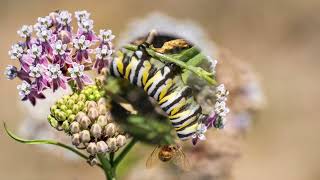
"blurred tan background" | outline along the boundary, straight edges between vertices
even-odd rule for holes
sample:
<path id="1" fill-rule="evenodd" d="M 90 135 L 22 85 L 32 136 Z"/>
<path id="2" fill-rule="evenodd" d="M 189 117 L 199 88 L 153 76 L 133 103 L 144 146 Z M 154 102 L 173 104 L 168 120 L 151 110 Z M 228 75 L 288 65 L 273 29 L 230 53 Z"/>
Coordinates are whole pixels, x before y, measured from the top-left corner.
<path id="1" fill-rule="evenodd" d="M 95 29 L 111 28 L 117 36 L 132 18 L 142 17 L 152 11 L 160 11 L 177 18 L 194 20 L 201 25 L 218 45 L 228 48 L 238 57 L 251 64 L 260 75 L 268 103 L 266 109 L 259 115 L 259 119 L 247 136 L 243 157 L 236 164 L 235 178 L 241 180 L 258 179 L 262 180 L 279 179 L 296 180 L 306 179 L 320 179 L 320 125 L 319 116 L 320 98 L 319 94 L 320 90 L 319 80 L 320 74 L 320 12 L 320 0 L 270 0 L 266 1 L 248 0 L 222 0 L 174 1 L 164 0 L 153 3 L 147 0 L 131 1 L 102 0 L 78 1 L 28 0 L 30 1 L 0 0 L 0 43 L 1 71 L 12 62 L 7 55 L 10 45 L 19 39 L 15 31 L 24 24 L 33 24 L 38 16 L 44 16 L 55 9 L 64 9 L 72 11 L 85 9 L 92 13 L 92 17 L 95 21 Z M 68 180 L 103 179 L 103 175 L 98 168 L 91 168 L 85 163 L 75 163 L 63 160 L 63 157 L 51 156 L 34 146 L 19 144 L 8 138 L 1 127 L 0 132 L 0 179 L 25 180 L 51 180 L 55 179 Z M 17 130 L 17 125 L 24 115 L 17 107 L 18 95 L 16 88 L 17 81 L 7 81 L 5 76 L 1 76 L 1 120 L 6 121 L 11 129 Z"/>

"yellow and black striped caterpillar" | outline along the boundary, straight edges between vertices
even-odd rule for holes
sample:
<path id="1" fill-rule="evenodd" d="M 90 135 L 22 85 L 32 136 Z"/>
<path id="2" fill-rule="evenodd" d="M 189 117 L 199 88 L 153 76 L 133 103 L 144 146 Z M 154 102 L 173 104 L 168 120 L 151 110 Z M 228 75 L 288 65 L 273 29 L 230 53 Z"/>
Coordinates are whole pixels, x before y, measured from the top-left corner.
<path id="1" fill-rule="evenodd" d="M 155 100 L 157 101 L 161 108 L 168 116 L 177 133 L 178 136 L 182 141 L 190 138 L 197 132 L 198 126 L 207 115 L 202 114 L 202 110 L 199 104 L 197 103 L 192 95 L 192 89 L 186 85 L 177 83 L 180 76 L 177 75 L 176 66 L 173 64 L 157 67 L 150 62 L 151 57 L 146 50 L 146 44 L 139 45 L 138 50 L 131 54 L 120 49 L 117 53 L 117 57 L 114 58 L 109 65 L 109 71 L 111 75 L 128 80 L 132 84 L 137 86 L 143 88 L 146 93 Z"/>

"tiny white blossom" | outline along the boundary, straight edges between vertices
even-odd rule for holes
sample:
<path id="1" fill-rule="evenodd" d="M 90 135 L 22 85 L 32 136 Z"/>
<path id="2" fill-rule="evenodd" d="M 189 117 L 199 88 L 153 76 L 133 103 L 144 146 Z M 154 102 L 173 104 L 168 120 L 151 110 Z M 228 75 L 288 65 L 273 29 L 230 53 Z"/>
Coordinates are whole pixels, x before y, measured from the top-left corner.
<path id="1" fill-rule="evenodd" d="M 102 29 L 101 31 L 100 29 L 100 33 L 99 36 L 100 40 L 104 42 L 108 42 L 112 41 L 115 37 L 115 35 L 113 35 L 111 30 L 106 30 Z"/>
<path id="2" fill-rule="evenodd" d="M 62 71 L 60 69 L 60 65 L 58 64 L 49 64 L 48 67 L 48 69 L 46 73 L 51 79 L 56 79 L 60 77 L 61 77 L 62 73 Z"/>
<path id="3" fill-rule="evenodd" d="M 89 19 L 84 19 L 79 22 L 78 23 L 79 28 L 81 28 L 84 32 L 88 32 L 92 30 L 93 28 L 93 20 Z"/>
<path id="4" fill-rule="evenodd" d="M 40 56 L 42 52 L 42 47 L 40 44 L 39 46 L 35 44 L 32 44 L 31 49 L 28 49 L 29 56 L 30 55 L 32 56 L 30 57 L 37 58 L 35 57 L 40 57 Z"/>
<path id="5" fill-rule="evenodd" d="M 83 50 L 88 49 L 91 44 L 92 43 L 88 40 L 85 39 L 87 38 L 83 35 L 81 35 L 80 38 L 74 38 L 73 41 L 73 45 L 76 49 Z"/>
<path id="6" fill-rule="evenodd" d="M 40 41 L 44 42 L 49 40 L 52 34 L 52 31 L 49 29 L 48 29 L 43 28 L 39 30 L 36 34 Z"/>
<path id="7" fill-rule="evenodd" d="M 42 76 L 43 69 L 40 64 L 38 64 L 35 66 L 33 65 L 29 66 L 30 72 L 29 71 L 29 76 L 34 78 L 38 78 Z"/>
<path id="8" fill-rule="evenodd" d="M 8 65 L 5 70 L 5 73 L 4 73 L 9 81 L 10 80 L 11 80 L 17 77 L 18 73 L 17 68 L 15 66 L 9 65 Z"/>
<path id="9" fill-rule="evenodd" d="M 19 90 L 19 94 L 21 97 L 22 98 L 23 98 L 29 94 L 30 94 L 31 90 L 31 86 L 28 82 L 24 81 L 23 80 L 22 84 L 18 85 L 17 88 Z"/>
<path id="10" fill-rule="evenodd" d="M 40 25 L 39 26 L 48 28 L 51 27 L 52 23 L 52 18 L 51 20 L 50 16 L 47 16 L 43 17 L 38 17 L 38 23 L 36 23 Z"/>
<path id="11" fill-rule="evenodd" d="M 90 15 L 90 13 L 89 13 L 85 10 L 81 11 L 77 11 L 75 12 L 75 16 L 78 21 L 81 21 L 85 19 L 89 19 Z"/>
<path id="12" fill-rule="evenodd" d="M 220 102 L 218 100 L 215 104 L 214 110 L 219 116 L 224 117 L 228 114 L 226 113 L 229 113 L 230 109 L 229 111 L 229 108 L 226 107 L 226 102 L 224 101 Z"/>
<path id="13" fill-rule="evenodd" d="M 58 55 L 64 55 L 67 48 L 67 44 L 63 44 L 61 40 L 59 40 L 54 43 L 52 49 L 53 47 L 53 54 Z"/>
<path id="14" fill-rule="evenodd" d="M 110 49 L 109 48 L 107 45 L 103 45 L 100 49 L 100 47 L 96 48 L 95 52 L 96 56 L 96 59 L 106 59 L 106 57 L 110 57 L 112 55 L 113 51 Z"/>
<path id="15" fill-rule="evenodd" d="M 73 63 L 72 66 L 73 67 L 68 68 L 68 72 L 69 72 L 71 77 L 73 78 L 80 77 L 84 74 L 84 65 L 81 65 L 77 63 Z"/>
<path id="16" fill-rule="evenodd" d="M 204 134 L 205 134 L 207 130 L 207 126 L 205 124 L 201 123 L 202 124 L 199 124 L 197 128 L 197 132 L 193 135 L 193 138 L 200 138 L 198 139 L 203 141 L 207 139 L 206 138 Z"/>
<path id="17" fill-rule="evenodd" d="M 23 53 L 23 49 L 21 45 L 17 44 L 15 44 L 11 46 L 11 50 L 9 52 L 8 50 L 8 55 L 9 55 L 11 59 L 17 59 L 21 58 Z"/>
<path id="18" fill-rule="evenodd" d="M 61 11 L 56 18 L 57 22 L 62 25 L 65 26 L 69 25 L 71 22 L 72 14 L 67 11 Z"/>
<path id="19" fill-rule="evenodd" d="M 220 84 L 217 88 L 216 86 L 216 91 L 215 95 L 217 99 L 217 101 L 221 101 L 220 102 L 228 100 L 227 99 L 228 94 L 229 96 L 229 91 L 225 89 L 225 88 L 224 84 Z"/>
<path id="20" fill-rule="evenodd" d="M 32 26 L 24 25 L 23 25 L 20 30 L 17 31 L 18 35 L 21 35 L 19 36 L 23 38 L 30 37 L 33 30 L 32 31 Z"/>

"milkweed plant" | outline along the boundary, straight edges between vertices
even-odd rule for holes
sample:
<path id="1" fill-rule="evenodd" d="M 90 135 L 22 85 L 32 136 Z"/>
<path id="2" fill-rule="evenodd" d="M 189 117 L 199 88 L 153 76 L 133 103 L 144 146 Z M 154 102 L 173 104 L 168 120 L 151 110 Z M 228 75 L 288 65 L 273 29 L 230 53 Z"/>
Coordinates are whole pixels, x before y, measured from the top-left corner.
<path id="1" fill-rule="evenodd" d="M 217 84 L 216 79 L 216 66 L 218 62 L 207 56 L 195 45 L 181 38 L 158 34 L 156 30 L 150 30 L 148 37 L 142 37 L 131 43 L 123 45 L 120 49 L 116 49 L 113 43 L 115 37 L 110 29 L 102 29 L 97 32 L 94 31 L 94 22 L 87 11 L 77 11 L 73 14 L 64 10 L 53 12 L 44 17 L 39 17 L 34 25 L 23 25 L 17 32 L 22 40 L 12 45 L 8 53 L 15 65 L 8 65 L 4 71 L 8 80 L 20 79 L 17 88 L 21 101 L 29 101 L 34 107 L 39 102 L 46 98 L 45 92 L 51 91 L 55 93 L 60 89 L 72 89 L 71 93 L 65 95 L 50 106 L 47 112 L 48 116 L 46 121 L 52 126 L 52 131 L 58 131 L 69 139 L 71 145 L 56 141 L 43 139 L 29 140 L 18 137 L 4 124 L 7 134 L 16 141 L 27 144 L 50 144 L 58 146 L 74 153 L 87 161 L 89 165 L 101 168 L 104 172 L 107 179 L 116 179 L 116 169 L 134 145 L 138 142 L 157 146 L 173 144 L 180 144 L 181 140 L 191 139 L 191 143 L 195 146 L 206 139 L 205 133 L 211 128 L 216 129 L 222 129 L 226 123 L 226 117 L 229 111 L 227 104 L 227 97 L 229 93 L 224 84 Z M 201 112 L 201 106 L 193 94 L 198 92 L 189 93 L 193 86 L 188 79 L 197 78 L 202 86 L 209 86 L 213 89 L 211 99 L 214 103 L 205 114 Z M 173 81 L 174 85 L 165 92 L 164 87 Z M 141 65 L 133 65 L 134 59 L 147 64 Z M 166 74 L 166 69 L 174 75 L 170 80 Z M 167 100 L 161 104 L 160 97 Z M 140 88 L 137 79 L 141 81 Z M 180 102 L 180 106 L 174 104 Z M 183 115 L 179 115 L 180 110 Z M 188 130 L 188 135 L 184 132 Z"/>

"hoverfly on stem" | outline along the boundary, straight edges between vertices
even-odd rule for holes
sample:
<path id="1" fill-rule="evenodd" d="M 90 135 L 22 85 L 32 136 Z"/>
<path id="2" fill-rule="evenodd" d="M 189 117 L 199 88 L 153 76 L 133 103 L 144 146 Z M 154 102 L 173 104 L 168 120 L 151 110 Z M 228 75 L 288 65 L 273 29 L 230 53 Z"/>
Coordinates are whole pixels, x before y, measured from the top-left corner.
<path id="1" fill-rule="evenodd" d="M 146 162 L 146 166 L 148 169 L 153 167 L 158 161 L 166 163 L 168 162 L 172 162 L 180 168 L 185 171 L 188 171 L 190 168 L 190 164 L 187 158 L 180 145 L 175 144 L 173 145 L 158 145 L 152 152 L 148 158 Z"/>

